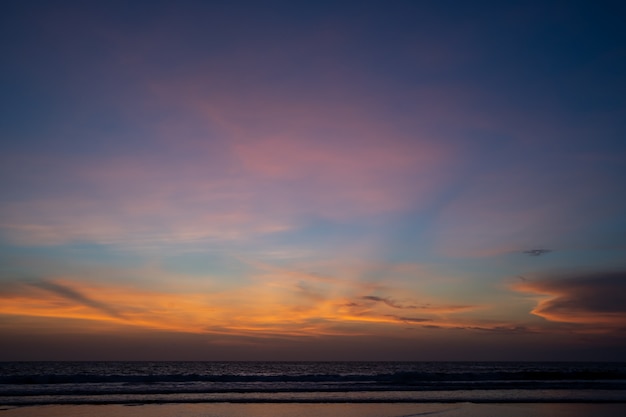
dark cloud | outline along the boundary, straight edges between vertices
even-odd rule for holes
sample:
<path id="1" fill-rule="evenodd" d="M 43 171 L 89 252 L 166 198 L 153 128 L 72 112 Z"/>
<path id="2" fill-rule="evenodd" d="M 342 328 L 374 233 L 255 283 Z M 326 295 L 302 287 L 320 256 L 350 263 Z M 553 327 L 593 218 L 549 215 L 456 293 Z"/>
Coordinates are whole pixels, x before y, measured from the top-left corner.
<path id="1" fill-rule="evenodd" d="M 364 296 L 359 298 L 362 300 L 371 301 L 378 303 L 381 303 L 387 306 L 395 309 L 418 310 L 422 310 L 431 313 L 451 313 L 473 309 L 474 307 L 470 305 L 444 305 L 440 306 L 428 304 L 423 304 L 419 305 L 409 304 L 408 305 L 402 304 L 388 297 L 370 296 Z M 360 306 L 358 303 L 350 303 L 349 306 Z"/>
<path id="2" fill-rule="evenodd" d="M 116 318 L 125 318 L 116 309 L 106 304 L 93 299 L 68 286 L 50 281 L 44 280 L 33 282 L 31 282 L 30 285 L 52 292 L 64 298 L 85 306 L 95 309 L 109 316 Z"/>
<path id="3" fill-rule="evenodd" d="M 607 272 L 594 272 L 579 274 L 571 274 L 548 277 L 538 280 L 525 280 L 514 287 L 520 291 L 552 296 L 540 302 L 532 312 L 549 320 L 576 323 L 611 323 L 626 326 L 626 271 L 609 271 Z"/>
<path id="4" fill-rule="evenodd" d="M 465 329 L 471 330 L 475 330 L 491 332 L 496 333 L 537 333 L 525 326 L 518 325 L 516 326 L 506 326 L 484 327 L 468 327 Z"/>
<path id="5" fill-rule="evenodd" d="M 531 256 L 540 256 L 553 251 L 549 249 L 531 249 L 529 250 L 523 251 L 523 253 L 528 255 Z"/>
<path id="6" fill-rule="evenodd" d="M 363 296 L 362 299 L 365 300 L 383 303 L 384 304 L 390 307 L 398 309 L 414 309 L 418 308 L 417 306 L 413 305 L 403 305 L 398 303 L 390 298 L 374 296 Z"/>
<path id="7" fill-rule="evenodd" d="M 408 317 L 393 315 L 387 315 L 387 317 L 391 317 L 399 321 L 406 323 L 420 323 L 433 321 L 432 319 L 426 318 L 420 318 Z"/>

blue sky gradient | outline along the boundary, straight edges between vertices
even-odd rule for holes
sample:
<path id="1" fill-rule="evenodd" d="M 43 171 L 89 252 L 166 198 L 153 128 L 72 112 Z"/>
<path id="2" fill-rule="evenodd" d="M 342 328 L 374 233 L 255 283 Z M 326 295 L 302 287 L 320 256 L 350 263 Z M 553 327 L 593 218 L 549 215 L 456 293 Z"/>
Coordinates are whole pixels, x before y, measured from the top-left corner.
<path id="1" fill-rule="evenodd" d="M 363 1 L 307 2 L 190 1 L 76 2 L 7 1 L 2 3 L 0 165 L 0 360 L 95 359 L 338 359 L 415 360 L 535 359 L 626 360 L 626 239 L 626 32 L 622 2 Z"/>

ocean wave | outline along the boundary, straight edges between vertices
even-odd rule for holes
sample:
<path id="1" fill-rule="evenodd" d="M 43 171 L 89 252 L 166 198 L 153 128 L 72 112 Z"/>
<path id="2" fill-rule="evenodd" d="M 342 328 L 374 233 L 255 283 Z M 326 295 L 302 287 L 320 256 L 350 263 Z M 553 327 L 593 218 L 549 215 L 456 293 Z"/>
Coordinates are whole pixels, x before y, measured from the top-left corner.
<path id="1" fill-rule="evenodd" d="M 0 363 L 0 403 L 39 401 L 97 401 L 127 401 L 129 395 L 148 401 L 156 401 L 163 396 L 170 398 L 194 398 L 199 401 L 220 397 L 232 401 L 258 397 L 267 400 L 279 398 L 320 398 L 324 399 L 349 398 L 363 400 L 369 398 L 407 400 L 447 393 L 452 398 L 465 398 L 471 393 L 490 392 L 492 396 L 504 392 L 533 392 L 535 397 L 546 396 L 545 392 L 613 392 L 626 397 L 626 364 L 568 363 L 384 363 L 380 362 L 297 363 L 163 362 L 93 362 L 25 363 Z"/>
<path id="2" fill-rule="evenodd" d="M 238 374 L 186 373 L 182 372 L 170 374 L 152 373 L 148 370 L 130 374 L 105 374 L 83 371 L 79 373 L 17 373 L 0 375 L 0 384 L 56 384 L 79 383 L 139 383 L 184 382 L 249 383 L 270 383 L 283 382 L 288 383 L 307 382 L 318 383 L 322 382 L 341 383 L 384 383 L 396 385 L 407 385 L 443 382 L 465 382 L 472 381 L 477 383 L 498 381 L 502 382 L 523 381 L 613 381 L 626 380 L 626 370 L 570 370 L 550 371 L 538 370 L 514 370 L 487 372 L 422 372 L 402 371 L 390 373 L 348 374 L 329 373 L 325 374 L 282 374 L 279 369 L 272 375 L 261 373 Z"/>

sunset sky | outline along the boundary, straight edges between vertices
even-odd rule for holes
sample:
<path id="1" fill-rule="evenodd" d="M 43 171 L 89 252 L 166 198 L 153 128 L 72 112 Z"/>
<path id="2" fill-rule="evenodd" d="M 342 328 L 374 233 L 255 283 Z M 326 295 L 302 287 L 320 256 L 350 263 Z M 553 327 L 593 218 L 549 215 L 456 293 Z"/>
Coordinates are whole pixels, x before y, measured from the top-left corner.
<path id="1" fill-rule="evenodd" d="M 0 360 L 142 360 L 626 360 L 626 2 L 615 1 L 8 1 L 1 3 L 0 106 Z"/>

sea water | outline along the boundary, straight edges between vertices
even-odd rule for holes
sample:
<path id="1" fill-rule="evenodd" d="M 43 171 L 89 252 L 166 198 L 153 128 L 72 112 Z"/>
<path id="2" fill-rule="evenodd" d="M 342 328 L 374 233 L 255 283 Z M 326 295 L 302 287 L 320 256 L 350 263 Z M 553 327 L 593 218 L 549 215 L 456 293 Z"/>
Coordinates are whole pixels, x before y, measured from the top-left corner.
<path id="1" fill-rule="evenodd" d="M 535 402 L 626 402 L 626 363 L 536 362 L 0 362 L 0 405 L 80 404 L 128 404 L 229 402 L 233 403 L 294 402 L 308 403 L 419 402 L 488 402 L 506 403 Z"/>

